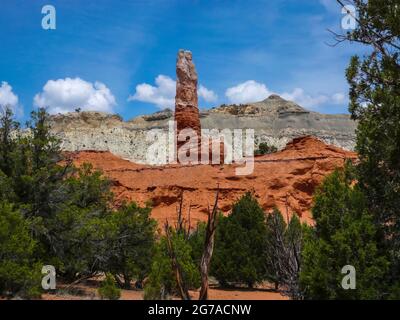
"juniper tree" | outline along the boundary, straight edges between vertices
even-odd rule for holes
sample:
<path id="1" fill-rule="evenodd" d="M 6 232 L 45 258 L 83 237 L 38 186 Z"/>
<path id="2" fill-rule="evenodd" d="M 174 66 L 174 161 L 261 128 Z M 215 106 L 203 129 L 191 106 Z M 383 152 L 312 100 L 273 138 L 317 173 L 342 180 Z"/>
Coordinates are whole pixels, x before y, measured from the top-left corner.
<path id="1" fill-rule="evenodd" d="M 1 139 L 0 148 L 0 168 L 3 173 L 8 176 L 12 175 L 13 169 L 13 165 L 14 161 L 12 156 L 16 146 L 16 142 L 13 136 L 19 129 L 19 125 L 13 118 L 13 114 L 11 109 L 7 106 L 0 106 L 2 113 L 0 117 L 0 141 Z"/>
<path id="2" fill-rule="evenodd" d="M 117 279 L 120 274 L 124 281 L 123 286 L 128 289 L 131 287 L 130 283 L 132 279 L 136 279 L 138 287 L 141 287 L 144 279 L 149 273 L 151 269 L 151 261 L 155 239 L 156 220 L 150 218 L 151 207 L 141 207 L 134 203 L 129 204 L 124 204 L 114 213 L 108 216 L 111 226 L 115 228 L 115 232 L 111 239 L 110 246 L 112 248 L 105 266 L 105 269 L 115 275 Z"/>
<path id="3" fill-rule="evenodd" d="M 256 283 L 263 280 L 265 272 L 265 258 L 266 236 L 265 214 L 258 202 L 251 193 L 248 192 L 233 205 L 231 214 L 227 217 L 220 216 L 216 233 L 215 250 L 212 263 L 211 273 L 219 280 L 222 285 L 226 285 L 229 283 L 243 283 L 251 287 Z"/>
<path id="4" fill-rule="evenodd" d="M 358 175 L 357 179 L 362 190 L 365 194 L 369 208 L 381 234 L 380 243 L 385 245 L 391 258 L 392 266 L 388 282 L 400 284 L 400 185 L 400 34 L 400 5 L 398 0 L 389 0 L 385 1 L 375 0 L 353 0 L 357 13 L 355 30 L 343 35 L 336 35 L 338 41 L 347 41 L 360 43 L 368 47 L 368 53 L 361 57 L 356 55 L 352 58 L 346 74 L 350 87 L 349 95 L 350 99 L 349 109 L 353 119 L 358 121 L 356 144 L 356 150 L 359 156 Z M 337 1 L 343 6 L 343 1 Z"/>
<path id="5" fill-rule="evenodd" d="M 353 186 L 354 180 L 345 172 L 336 170 L 326 178 L 315 194 L 312 215 L 315 222 L 315 226 L 307 228 L 304 237 L 304 241 L 300 279 L 305 299 L 379 299 L 384 297 L 384 281 L 388 266 L 388 262 L 385 256 L 379 251 L 377 229 L 373 221 L 373 217 L 369 211 L 367 200 L 357 184 Z M 344 276 L 341 271 L 346 264 L 354 267 L 356 271 L 356 290 L 345 290 L 341 284 Z"/>
<path id="6" fill-rule="evenodd" d="M 40 270 L 40 265 L 35 258 L 34 254 L 37 243 L 31 236 L 29 228 L 29 222 L 25 220 L 23 216 L 19 210 L 15 209 L 13 205 L 4 201 L 0 201 L 0 295 L 8 295 L 12 296 L 17 295 L 24 297 L 36 297 L 40 295 L 40 281 L 41 277 Z"/>

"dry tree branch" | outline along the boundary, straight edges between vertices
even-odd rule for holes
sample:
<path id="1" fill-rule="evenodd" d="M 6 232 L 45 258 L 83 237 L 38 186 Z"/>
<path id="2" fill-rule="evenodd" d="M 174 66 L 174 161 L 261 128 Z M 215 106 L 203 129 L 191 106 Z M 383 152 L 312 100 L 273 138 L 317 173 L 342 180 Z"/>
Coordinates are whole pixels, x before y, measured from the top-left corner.
<path id="1" fill-rule="evenodd" d="M 209 289 L 208 279 L 209 269 L 214 247 L 214 240 L 217 223 L 218 204 L 219 190 L 219 185 L 218 185 L 216 193 L 214 205 L 212 211 L 208 208 L 208 218 L 206 230 L 205 240 L 203 254 L 201 260 L 200 266 L 201 276 L 201 288 L 199 296 L 199 300 L 208 300 L 208 287 Z"/>
<path id="2" fill-rule="evenodd" d="M 176 256 L 171 237 L 169 224 L 167 220 L 164 226 L 165 230 L 166 239 L 167 243 L 168 253 L 171 260 L 171 264 L 176 280 L 179 294 L 182 300 L 190 300 L 190 296 L 187 287 L 184 282 L 182 271 L 182 270 Z"/>
<path id="3" fill-rule="evenodd" d="M 371 36 L 367 36 L 369 42 L 355 39 L 352 39 L 352 41 L 360 42 L 366 44 L 372 44 L 374 47 L 376 51 L 380 52 L 383 56 L 387 57 L 389 56 L 384 47 L 381 43 L 385 43 L 390 46 L 391 46 L 396 49 L 400 50 L 400 46 L 390 41 L 391 37 L 389 36 L 384 36 L 375 31 L 375 30 L 366 24 L 361 23 L 360 19 L 351 12 L 349 10 L 348 13 L 358 24 L 358 25 L 362 26 L 368 31 L 374 35 L 377 39 L 375 39 Z M 336 0 L 339 5 L 343 8 L 346 8 L 346 5 L 344 4 L 342 0 Z M 342 41 L 349 40 L 346 36 L 341 35 L 338 36 L 343 37 L 346 39 Z"/>

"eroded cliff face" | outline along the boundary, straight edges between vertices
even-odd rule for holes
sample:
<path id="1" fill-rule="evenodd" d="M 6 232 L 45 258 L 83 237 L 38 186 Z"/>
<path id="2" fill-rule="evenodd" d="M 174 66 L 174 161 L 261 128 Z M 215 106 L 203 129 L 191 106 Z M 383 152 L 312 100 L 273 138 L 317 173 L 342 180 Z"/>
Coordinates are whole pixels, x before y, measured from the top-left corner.
<path id="1" fill-rule="evenodd" d="M 79 165 L 85 162 L 91 162 L 95 168 L 101 169 L 113 182 L 113 189 L 118 202 L 125 200 L 136 201 L 143 205 L 146 201 L 151 201 L 154 207 L 152 214 L 161 224 L 167 218 L 172 221 L 176 218 L 176 210 L 181 193 L 183 192 L 185 214 L 190 210 L 193 227 L 199 221 L 207 220 L 207 206 L 213 203 L 216 190 L 219 184 L 220 194 L 219 207 L 225 215 L 229 212 L 233 203 L 247 191 L 252 191 L 265 211 L 269 213 L 276 205 L 285 216 L 296 212 L 303 221 L 311 222 L 310 209 L 314 190 L 320 184 L 324 177 L 338 167 L 342 167 L 347 159 L 356 160 L 356 154 L 325 143 L 311 136 L 294 139 L 282 151 L 268 155 L 256 157 L 253 175 L 239 176 L 235 175 L 235 169 L 237 165 L 200 165 L 184 166 L 180 165 L 152 166 L 136 164 L 119 158 L 108 152 L 79 152 L 71 154 L 75 164 Z"/>
<path id="2" fill-rule="evenodd" d="M 147 129 L 143 129 L 124 121 L 119 116 L 98 112 L 73 112 L 75 113 L 60 114 L 50 117 L 51 132 L 61 139 L 61 148 L 65 151 L 80 151 L 85 150 L 108 151 L 122 158 L 141 163 L 146 162 L 146 154 L 149 144 L 146 140 Z"/>
<path id="3" fill-rule="evenodd" d="M 224 105 L 210 110 L 200 111 L 201 128 L 208 129 L 242 129 L 251 128 L 255 130 L 255 143 L 266 142 L 275 146 L 280 150 L 294 138 L 306 135 L 312 135 L 327 143 L 349 150 L 354 149 L 356 123 L 347 115 L 337 115 L 325 114 L 309 111 L 294 103 L 273 95 L 261 102 L 239 105 Z M 97 112 L 87 112 L 60 114 L 51 117 L 52 132 L 62 139 L 62 148 L 66 151 L 82 151 L 87 150 L 108 151 L 119 157 L 138 163 L 146 163 L 146 153 L 151 142 L 146 141 L 147 132 L 151 129 L 159 129 L 168 132 L 168 122 L 174 119 L 174 112 L 168 109 L 151 115 L 141 116 L 125 122 L 119 116 Z"/>

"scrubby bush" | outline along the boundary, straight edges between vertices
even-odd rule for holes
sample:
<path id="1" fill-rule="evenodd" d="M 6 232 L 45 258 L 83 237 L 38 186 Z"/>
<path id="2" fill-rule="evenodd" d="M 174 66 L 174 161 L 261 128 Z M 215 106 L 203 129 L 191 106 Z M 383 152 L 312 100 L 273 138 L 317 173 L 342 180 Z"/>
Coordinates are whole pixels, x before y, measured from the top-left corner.
<path id="1" fill-rule="evenodd" d="M 108 273 L 107 272 L 105 280 L 103 280 L 98 290 L 99 296 L 100 294 L 101 299 L 115 300 L 119 299 L 121 295 L 121 291 L 117 286 L 116 282 L 112 274 Z"/>
<path id="2" fill-rule="evenodd" d="M 266 142 L 261 142 L 258 147 L 259 148 L 255 150 L 255 155 L 263 155 L 277 152 L 277 148 L 275 146 L 271 145 L 270 145 Z"/>
<path id="3" fill-rule="evenodd" d="M 192 257 L 197 266 L 200 266 L 201 259 L 203 254 L 205 242 L 206 228 L 206 223 L 204 222 L 199 222 L 197 225 L 196 229 L 191 233 L 188 239 L 189 244 L 191 247 Z"/>
<path id="4" fill-rule="evenodd" d="M 145 286 L 145 299 L 168 299 L 169 297 L 178 293 L 176 278 L 172 265 L 171 257 L 169 255 L 166 236 L 162 236 L 160 240 L 156 245 L 154 257 L 152 262 L 151 271 Z M 176 256 L 176 260 L 179 265 L 183 278 L 183 283 L 190 289 L 197 289 L 200 285 L 200 274 L 199 269 L 192 256 L 192 249 L 189 243 L 181 233 L 177 233 L 175 230 L 171 230 L 171 242 Z"/>

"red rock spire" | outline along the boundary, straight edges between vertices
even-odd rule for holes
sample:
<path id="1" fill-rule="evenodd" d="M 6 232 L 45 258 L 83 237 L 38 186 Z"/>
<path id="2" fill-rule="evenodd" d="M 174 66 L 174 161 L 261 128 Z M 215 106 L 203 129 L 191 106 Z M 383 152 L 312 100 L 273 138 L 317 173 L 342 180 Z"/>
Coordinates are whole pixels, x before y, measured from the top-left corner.
<path id="1" fill-rule="evenodd" d="M 176 71 L 177 77 L 176 86 L 175 109 L 175 119 L 177 128 L 177 135 L 181 130 L 189 128 L 194 130 L 197 133 L 200 144 L 201 132 L 201 127 L 199 115 L 198 101 L 197 88 L 198 78 L 196 70 L 192 60 L 192 53 L 189 51 L 179 50 L 177 58 Z M 184 142 L 179 142 L 178 140 L 177 147 L 181 146 Z"/>

